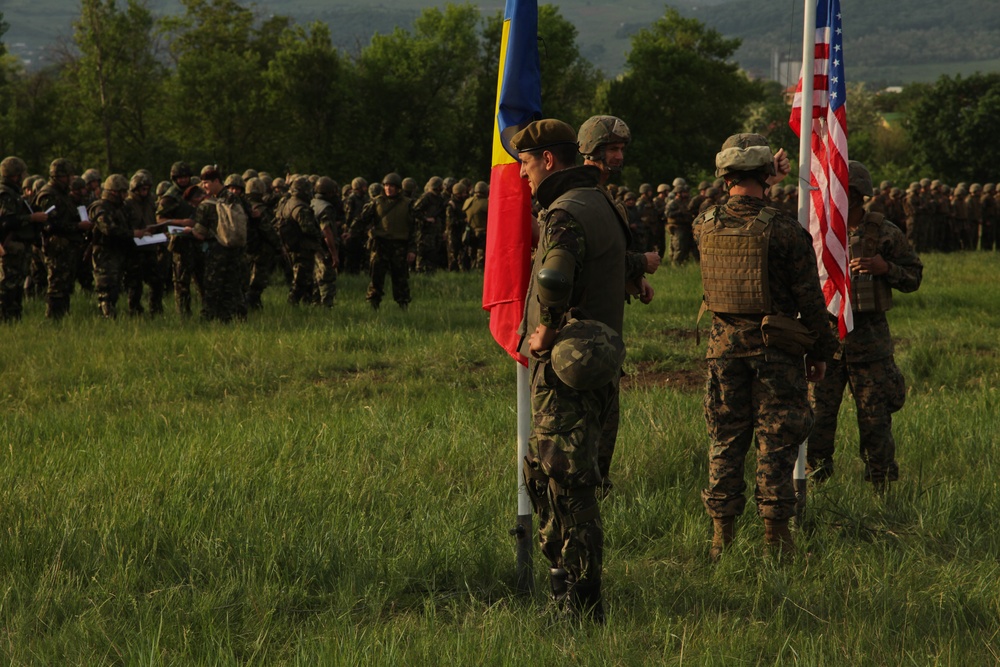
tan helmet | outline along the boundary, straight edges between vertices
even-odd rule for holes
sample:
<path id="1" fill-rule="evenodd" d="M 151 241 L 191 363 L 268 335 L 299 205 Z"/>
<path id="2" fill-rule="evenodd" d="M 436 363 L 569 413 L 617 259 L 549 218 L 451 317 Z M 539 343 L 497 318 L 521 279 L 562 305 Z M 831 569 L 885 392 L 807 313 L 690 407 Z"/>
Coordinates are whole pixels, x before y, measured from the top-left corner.
<path id="1" fill-rule="evenodd" d="M 352 189 L 360 191 L 367 189 L 368 185 L 367 180 L 360 176 L 352 179 L 351 184 Z"/>
<path id="2" fill-rule="evenodd" d="M 311 199 L 312 195 L 312 186 L 307 177 L 303 176 L 295 176 L 291 181 L 288 189 L 290 194 L 304 199 Z"/>
<path id="3" fill-rule="evenodd" d="M 483 181 L 476 182 L 473 190 L 474 194 L 485 196 L 489 195 L 489 184 Z"/>
<path id="4" fill-rule="evenodd" d="M 74 168 L 68 159 L 62 158 L 57 158 L 51 162 L 49 169 L 49 174 L 50 178 L 67 177 L 72 177 Z"/>
<path id="5" fill-rule="evenodd" d="M 263 179 L 257 177 L 253 177 L 246 180 L 245 189 L 245 193 L 250 196 L 263 196 L 267 194 L 267 187 Z"/>
<path id="6" fill-rule="evenodd" d="M 452 195 L 462 197 L 467 196 L 468 192 L 467 186 L 463 183 L 459 181 L 453 184 L 451 190 Z"/>
<path id="7" fill-rule="evenodd" d="M 589 118 L 580 126 L 577 136 L 580 152 L 585 158 L 597 161 L 603 161 L 603 153 L 599 150 L 607 144 L 618 143 L 629 144 L 631 139 L 631 133 L 626 123 L 618 117 L 607 115 L 597 115 Z"/>
<path id="8" fill-rule="evenodd" d="M 228 175 L 224 182 L 224 186 L 228 188 L 231 187 L 237 187 L 241 189 L 241 190 L 245 188 L 245 181 L 243 177 L 238 174 L 234 173 L 229 175 Z"/>
<path id="9" fill-rule="evenodd" d="M 107 177 L 102 185 L 102 189 L 106 192 L 124 193 L 128 191 L 130 186 L 129 181 L 121 174 L 112 174 Z"/>
<path id="10" fill-rule="evenodd" d="M 27 170 L 27 165 L 21 158 L 14 156 L 9 156 L 0 161 L 0 178 L 7 179 L 17 177 L 22 178 Z"/>
<path id="11" fill-rule="evenodd" d="M 259 173 L 254 169 L 250 168 L 245 170 L 242 175 L 244 182 L 245 182 L 252 178 L 258 177 Z"/>
<path id="12" fill-rule="evenodd" d="M 382 181 L 382 185 L 393 185 L 397 187 L 402 187 L 403 180 L 399 174 L 395 172 L 390 173 L 386 174 Z"/>
<path id="13" fill-rule="evenodd" d="M 440 192 L 444 189 L 444 183 L 442 178 L 438 176 L 432 176 L 427 182 L 424 189 L 425 192 L 431 192 L 435 191 Z"/>
<path id="14" fill-rule="evenodd" d="M 411 177 L 407 177 L 402 179 L 401 188 L 402 190 L 409 193 L 415 191 L 418 186 L 417 181 Z"/>
<path id="15" fill-rule="evenodd" d="M 129 183 L 129 190 L 134 192 L 144 187 L 152 187 L 152 181 L 146 174 L 138 170 L 132 177 Z"/>
<path id="16" fill-rule="evenodd" d="M 318 178 L 314 187 L 316 195 L 323 197 L 328 197 L 336 199 L 339 195 L 340 189 L 339 185 L 331 178 L 327 176 L 322 176 Z"/>

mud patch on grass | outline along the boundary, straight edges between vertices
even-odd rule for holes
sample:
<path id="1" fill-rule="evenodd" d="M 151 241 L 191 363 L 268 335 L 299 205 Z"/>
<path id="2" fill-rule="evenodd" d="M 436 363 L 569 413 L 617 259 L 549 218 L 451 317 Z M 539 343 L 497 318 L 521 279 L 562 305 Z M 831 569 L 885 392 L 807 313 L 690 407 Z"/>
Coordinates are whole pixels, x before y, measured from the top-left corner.
<path id="1" fill-rule="evenodd" d="M 636 364 L 622 382 L 622 388 L 627 389 L 642 389 L 668 387 L 684 392 L 695 393 L 703 391 L 705 384 L 705 371 L 700 368 L 665 369 L 658 367 L 657 362 L 647 361 L 641 361 Z"/>

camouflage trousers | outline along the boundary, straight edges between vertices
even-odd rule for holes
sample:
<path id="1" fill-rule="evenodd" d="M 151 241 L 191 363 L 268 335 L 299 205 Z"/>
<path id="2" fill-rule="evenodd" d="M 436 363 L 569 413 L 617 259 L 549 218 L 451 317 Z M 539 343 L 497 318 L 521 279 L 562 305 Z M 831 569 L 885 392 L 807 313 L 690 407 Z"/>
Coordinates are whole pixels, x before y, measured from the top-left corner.
<path id="1" fill-rule="evenodd" d="M 466 266 L 472 268 L 484 270 L 485 264 L 486 242 L 486 231 L 477 232 L 470 229 L 468 236 L 468 245 L 466 249 L 467 255 Z"/>
<path id="2" fill-rule="evenodd" d="M 248 306 L 252 308 L 262 308 L 262 294 L 270 284 L 271 278 L 277 266 L 280 253 L 270 244 L 261 242 L 254 252 L 248 252 L 249 276 L 247 290 L 247 298 Z"/>
<path id="3" fill-rule="evenodd" d="M 193 281 L 200 295 L 204 298 L 205 253 L 201 249 L 201 242 L 192 237 L 179 237 L 174 238 L 171 242 L 170 248 L 172 256 L 173 286 L 177 311 L 182 317 L 190 316 L 192 312 L 192 299 L 191 286 Z"/>
<path id="4" fill-rule="evenodd" d="M 128 249 L 109 246 L 95 246 L 93 250 L 92 259 L 95 284 L 95 291 L 101 315 L 106 318 L 114 318 L 117 314 L 117 304 L 121 291 Z"/>
<path id="5" fill-rule="evenodd" d="M 325 246 L 321 246 L 314 256 L 314 282 L 316 287 L 314 298 L 315 302 L 326 307 L 332 307 L 336 300 L 338 271 L 333 262 L 333 256 Z"/>
<path id="6" fill-rule="evenodd" d="M 0 259 L 0 320 L 9 321 L 20 319 L 23 311 L 24 285 L 29 269 L 31 258 L 31 244 L 15 241 L 9 241 L 3 244 L 5 253 Z"/>
<path id="7" fill-rule="evenodd" d="M 792 475 L 799 447 L 810 431 L 813 420 L 807 394 L 804 365 L 800 359 L 777 353 L 782 359 L 767 360 L 764 355 L 742 358 L 708 359 L 708 384 L 703 406 L 710 438 L 708 487 L 702 491 L 702 500 L 709 515 L 714 518 L 740 515 L 746 507 L 744 465 L 750 446 L 756 436 L 757 462 L 755 496 L 758 515 L 766 519 L 786 520 L 794 515 L 795 497 Z"/>
<path id="8" fill-rule="evenodd" d="M 233 318 L 246 319 L 247 309 L 243 288 L 245 283 L 245 247 L 227 247 L 217 242 L 210 242 L 205 256 L 205 289 L 201 315 L 204 320 L 218 320 L 222 322 L 230 322 Z"/>
<path id="9" fill-rule="evenodd" d="M 861 363 L 849 363 L 842 359 L 829 362 L 824 380 L 809 385 L 809 395 L 815 417 L 815 422 L 808 440 L 807 457 L 810 474 L 819 481 L 833 475 L 835 440 L 839 411 L 845 387 L 849 387 L 855 400 L 859 434 L 860 455 L 865 467 L 864 479 L 879 484 L 898 480 L 898 466 L 895 460 L 895 443 L 892 432 L 892 414 L 901 409 L 905 401 L 905 381 L 892 356 L 879 360 Z"/>
<path id="10" fill-rule="evenodd" d="M 162 271 L 163 262 L 162 253 L 166 251 L 166 247 L 162 245 L 140 247 L 129 254 L 126 262 L 124 279 L 127 290 L 128 307 L 130 315 L 139 315 L 145 311 L 142 305 L 142 298 L 145 284 L 149 287 L 148 298 L 150 314 L 163 314 L 164 278 Z"/>
<path id="11" fill-rule="evenodd" d="M 50 236 L 45 241 L 43 249 L 47 273 L 46 304 L 46 317 L 58 319 L 68 314 L 70 306 L 70 298 L 76 282 L 78 267 L 78 262 L 81 256 L 80 244 L 62 236 Z"/>
<path id="12" fill-rule="evenodd" d="M 670 256 L 671 262 L 675 265 L 681 265 L 693 256 L 696 260 L 698 259 L 697 250 L 694 241 L 693 232 L 691 226 L 675 225 L 671 225 L 668 227 L 670 235 Z"/>
<path id="13" fill-rule="evenodd" d="M 436 223 L 425 223 L 421 226 L 418 237 L 415 270 L 419 272 L 433 272 L 441 267 L 441 248 L 443 237 L 441 225 Z"/>
<path id="14" fill-rule="evenodd" d="M 352 274 L 356 274 L 361 272 L 364 266 L 367 252 L 365 248 L 365 244 L 366 238 L 362 235 L 349 235 L 342 245 L 342 266 L 344 270 Z"/>
<path id="15" fill-rule="evenodd" d="M 374 307 L 378 307 L 384 295 L 384 287 L 386 272 L 391 275 L 393 298 L 401 306 L 407 306 L 411 300 L 409 286 L 409 269 L 407 259 L 407 241 L 394 241 L 383 239 L 373 239 L 373 248 L 370 259 L 370 283 L 368 287 L 366 298 Z"/>
<path id="16" fill-rule="evenodd" d="M 615 450 L 620 419 L 620 396 L 619 387 L 615 386 L 613 391 L 605 420 L 602 426 L 602 430 L 598 448 L 598 462 L 602 480 L 602 485 L 605 491 L 610 490 L 612 484 L 609 477 L 611 465 Z"/>
<path id="17" fill-rule="evenodd" d="M 562 382 L 547 361 L 532 363 L 531 379 L 532 426 L 524 468 L 525 482 L 539 521 L 539 547 L 553 568 L 564 568 L 568 573 L 570 582 L 599 591 L 603 560 L 603 527 L 596 493 L 602 480 L 598 459 L 599 443 L 612 406 L 615 384 L 611 383 L 592 391 L 575 390 Z"/>
<path id="18" fill-rule="evenodd" d="M 449 227 L 446 239 L 448 262 L 448 271 L 463 271 L 469 268 L 463 240 L 464 230 L 464 224 L 461 226 L 453 226 Z"/>

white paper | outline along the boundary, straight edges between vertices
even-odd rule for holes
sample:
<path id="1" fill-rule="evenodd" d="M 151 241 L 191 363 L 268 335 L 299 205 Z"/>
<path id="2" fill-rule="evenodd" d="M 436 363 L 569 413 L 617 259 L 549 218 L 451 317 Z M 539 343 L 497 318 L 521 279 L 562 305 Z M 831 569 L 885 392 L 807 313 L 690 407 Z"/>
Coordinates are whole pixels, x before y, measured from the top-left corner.
<path id="1" fill-rule="evenodd" d="M 153 245 L 168 242 L 167 234 L 161 233 L 151 235 L 134 239 L 135 245 L 140 246 Z"/>
<path id="2" fill-rule="evenodd" d="M 86 206 L 78 206 L 78 211 L 80 218 L 81 222 L 86 222 L 90 221 Z"/>
<path id="3" fill-rule="evenodd" d="M 46 214 L 49 214 L 56 210 L 56 206 L 54 204 L 47 209 L 45 211 Z"/>
<path id="4" fill-rule="evenodd" d="M 172 225 L 167 225 L 167 234 L 174 235 L 183 234 L 186 227 L 182 226 Z"/>

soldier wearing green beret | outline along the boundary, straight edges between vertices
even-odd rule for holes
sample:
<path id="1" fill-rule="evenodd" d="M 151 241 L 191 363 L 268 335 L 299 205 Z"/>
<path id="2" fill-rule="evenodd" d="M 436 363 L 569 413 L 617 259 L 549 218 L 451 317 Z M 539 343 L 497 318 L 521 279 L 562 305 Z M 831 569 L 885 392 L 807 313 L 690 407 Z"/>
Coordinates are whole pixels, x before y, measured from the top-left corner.
<path id="1" fill-rule="evenodd" d="M 548 119 L 530 123 L 510 140 L 520 159 L 522 177 L 527 179 L 539 205 L 539 245 L 535 253 L 523 323 L 521 352 L 530 358 L 532 425 L 524 468 L 525 485 L 539 519 L 540 549 L 550 563 L 551 596 L 566 613 L 603 622 L 604 610 L 602 599 L 603 529 L 597 495 L 603 479 L 597 456 L 605 420 L 616 394 L 624 348 L 620 340 L 625 296 L 625 255 L 629 234 L 613 203 L 599 186 L 600 168 L 590 165 L 576 166 L 577 132 L 563 121 Z M 589 323 L 580 327 L 571 326 L 576 319 Z M 577 358 L 579 365 L 564 362 Z"/>

